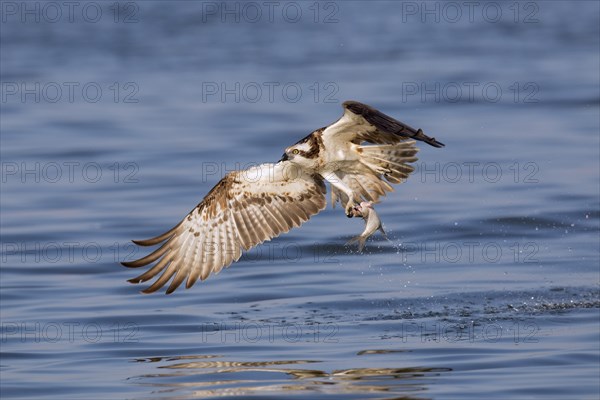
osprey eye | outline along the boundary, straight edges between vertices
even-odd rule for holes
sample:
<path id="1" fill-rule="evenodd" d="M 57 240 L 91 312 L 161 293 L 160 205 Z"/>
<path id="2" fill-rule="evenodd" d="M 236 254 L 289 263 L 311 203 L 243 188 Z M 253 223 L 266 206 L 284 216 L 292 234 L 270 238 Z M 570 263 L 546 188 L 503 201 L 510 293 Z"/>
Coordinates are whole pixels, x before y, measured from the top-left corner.
<path id="1" fill-rule="evenodd" d="M 298 149 L 294 149 L 292 152 L 293 155 L 295 155 L 299 154 L 299 150 Z"/>

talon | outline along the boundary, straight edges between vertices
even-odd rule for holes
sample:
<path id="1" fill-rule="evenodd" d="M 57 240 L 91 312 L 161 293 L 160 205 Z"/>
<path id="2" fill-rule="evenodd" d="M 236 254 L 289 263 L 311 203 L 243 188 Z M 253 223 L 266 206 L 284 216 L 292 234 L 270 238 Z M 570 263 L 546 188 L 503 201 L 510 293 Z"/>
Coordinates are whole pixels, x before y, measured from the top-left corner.
<path id="1" fill-rule="evenodd" d="M 348 204 L 345 211 L 347 217 L 350 218 L 354 217 L 357 205 L 353 204 Z"/>
<path id="2" fill-rule="evenodd" d="M 356 203 L 349 203 L 346 208 L 346 216 L 349 218 L 358 217 L 362 216 L 362 207 L 360 204 Z"/>

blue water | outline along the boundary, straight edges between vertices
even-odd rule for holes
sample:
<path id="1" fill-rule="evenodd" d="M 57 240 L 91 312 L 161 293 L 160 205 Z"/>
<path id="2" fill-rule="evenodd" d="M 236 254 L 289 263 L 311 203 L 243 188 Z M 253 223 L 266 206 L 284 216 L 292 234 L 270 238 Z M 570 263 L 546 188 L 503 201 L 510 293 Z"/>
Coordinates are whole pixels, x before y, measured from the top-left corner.
<path id="1" fill-rule="evenodd" d="M 2 205 L 0 376 L 1 398 L 274 398 L 289 397 L 451 399 L 509 398 L 596 399 L 600 394 L 599 170 L 600 166 L 599 6 L 596 1 L 480 2 L 472 7 L 434 2 L 275 2 L 272 9 L 262 3 L 180 2 L 80 2 L 71 12 L 63 3 L 3 2 L 0 28 Z M 300 228 L 255 249 L 219 275 L 168 296 L 139 294 L 140 287 L 125 282 L 138 273 L 118 264 L 145 254 L 128 241 L 156 236 L 177 223 L 227 171 L 279 159 L 283 148 L 341 116 L 341 101 L 361 100 L 445 142 L 443 150 L 422 145 L 415 173 L 377 207 L 391 241 L 374 236 L 362 255 L 344 243 L 363 229 L 363 224 L 329 208 Z"/>

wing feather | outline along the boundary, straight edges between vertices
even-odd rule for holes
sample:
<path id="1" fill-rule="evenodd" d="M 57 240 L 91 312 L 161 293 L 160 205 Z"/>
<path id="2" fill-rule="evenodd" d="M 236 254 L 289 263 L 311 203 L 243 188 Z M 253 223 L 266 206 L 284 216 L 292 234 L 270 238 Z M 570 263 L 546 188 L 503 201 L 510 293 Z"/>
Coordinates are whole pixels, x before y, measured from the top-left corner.
<path id="1" fill-rule="evenodd" d="M 199 279 L 202 272 L 202 268 L 194 267 L 197 263 L 198 259 L 198 256 L 202 250 L 206 243 L 201 243 L 194 246 L 188 246 L 188 250 L 186 253 L 192 255 L 188 262 L 188 270 L 189 272 L 188 279 L 186 282 L 186 288 L 189 288 Z"/>
<path id="2" fill-rule="evenodd" d="M 273 225 L 270 218 L 267 218 L 268 214 L 265 213 L 265 209 L 264 206 L 259 207 L 261 208 L 257 207 L 254 209 L 255 213 L 258 214 L 258 218 L 261 223 L 262 230 L 266 232 L 266 236 L 270 238 L 275 236 L 277 231 L 273 229 Z"/>
<path id="3" fill-rule="evenodd" d="M 287 228 L 287 231 L 292 228 L 295 227 L 295 223 L 293 219 L 289 213 L 288 212 L 284 212 L 281 208 L 281 203 L 277 200 L 279 199 L 273 199 L 271 209 L 280 216 L 283 220 L 283 222 Z"/>
<path id="4" fill-rule="evenodd" d="M 221 222 L 215 227 L 215 231 L 214 240 L 217 250 L 214 255 L 214 262 L 212 272 L 216 274 L 220 272 L 223 267 L 227 262 L 226 234 L 225 230 L 228 228 L 227 223 Z"/>
<path id="5" fill-rule="evenodd" d="M 145 282 L 151 279 L 161 272 L 165 267 L 172 259 L 175 254 L 171 250 L 154 266 L 144 273 L 132 279 L 128 280 L 128 282 L 133 283 L 140 283 Z"/>
<path id="6" fill-rule="evenodd" d="M 255 204 L 250 204 L 252 205 L 247 206 L 245 210 L 252 222 L 253 230 L 256 234 L 256 241 L 254 245 L 261 243 L 265 240 L 264 238 L 274 237 L 269 234 L 269 230 L 266 222 L 262 216 L 262 214 L 257 210 Z"/>
<path id="7" fill-rule="evenodd" d="M 136 268 L 140 267 L 145 266 L 155 261 L 166 253 L 169 249 L 169 242 L 167 241 L 161 245 L 161 247 L 142 258 L 135 261 L 127 262 L 122 262 L 123 265 L 129 268 Z"/>
<path id="8" fill-rule="evenodd" d="M 185 259 L 181 259 L 178 264 L 180 264 L 175 273 L 175 276 L 171 282 L 168 288 L 166 293 L 169 294 L 178 288 L 188 275 L 189 273 L 189 269 L 185 263 Z M 185 254 L 184 256 L 183 258 L 185 258 Z"/>
<path id="9" fill-rule="evenodd" d="M 294 225 L 295 223 L 297 227 L 300 225 L 302 221 L 301 211 L 297 205 L 292 203 L 291 203 L 287 205 L 289 212 L 290 218 L 291 216 L 294 221 Z"/>
<path id="10" fill-rule="evenodd" d="M 168 289 L 167 288 L 167 293 L 171 293 L 178 287 L 188 274 L 189 270 L 189 264 L 186 264 L 186 259 L 188 256 L 188 251 L 184 252 L 181 252 L 174 257 L 178 257 L 171 263 L 177 265 L 175 276 L 172 281 Z M 192 235 L 186 235 L 183 243 L 179 245 L 183 248 L 190 242 Z M 169 269 L 167 268 L 163 275 L 168 273 Z"/>
<path id="11" fill-rule="evenodd" d="M 242 218 L 242 222 L 245 226 L 245 231 L 248 236 L 248 241 L 247 239 L 248 246 L 247 250 L 253 247 L 260 242 L 259 234 L 254 227 L 256 224 L 256 220 L 255 222 L 252 214 L 245 203 L 241 206 L 240 213 Z"/>
<path id="12" fill-rule="evenodd" d="M 139 245 L 142 246 L 152 246 L 160 243 L 164 241 L 174 235 L 174 234 L 178 229 L 181 224 L 182 223 L 180 223 L 168 231 L 156 237 L 150 239 L 144 240 L 133 240 L 134 243 Z"/>
<path id="13" fill-rule="evenodd" d="M 189 246 L 190 242 L 194 239 L 191 238 L 200 236 L 201 235 L 196 236 L 192 235 L 186 235 L 185 242 L 181 243 L 181 248 L 186 248 L 189 250 L 181 252 L 183 256 L 181 260 L 179 268 L 168 289 L 167 288 L 167 293 L 173 293 L 190 274 L 194 260 L 197 256 L 200 251 L 205 247 L 205 244 L 201 244 L 200 246 Z"/>
<path id="14" fill-rule="evenodd" d="M 226 254 L 228 255 L 227 262 L 224 263 L 224 267 L 229 266 L 232 262 L 236 261 L 240 258 L 242 253 L 240 241 L 237 232 L 235 228 L 235 223 L 231 216 L 231 211 L 226 216 L 226 221 L 228 225 L 225 230 L 227 237 L 227 245 L 225 249 Z"/>
<path id="15" fill-rule="evenodd" d="M 273 230 L 275 231 L 279 231 L 283 233 L 289 231 L 283 218 L 277 211 L 277 209 L 272 207 L 270 202 L 264 206 L 264 211 L 268 214 L 267 219 L 269 220 Z"/>
<path id="16" fill-rule="evenodd" d="M 154 238 L 135 242 L 145 246 L 162 244 L 159 248 L 141 259 L 123 263 L 129 267 L 141 267 L 157 262 L 144 273 L 129 281 L 133 283 L 145 282 L 161 274 L 143 293 L 150 293 L 159 289 L 171 280 L 166 293 L 172 293 L 187 279 L 185 288 L 193 286 L 198 279 L 203 280 L 239 259 L 242 252 L 300 225 L 326 207 L 325 187 L 320 177 L 303 174 L 292 177 L 283 173 L 286 161 L 275 164 L 264 164 L 245 171 L 232 172 L 223 178 L 207 195 L 177 226 L 165 233 Z M 248 175 L 255 177 L 249 180 Z"/>
<path id="17" fill-rule="evenodd" d="M 436 147 L 444 147 L 444 144 L 431 137 L 425 135 L 421 129 L 415 129 L 410 126 L 391 117 L 365 104 L 355 101 L 347 101 L 343 103 L 344 113 L 340 119 L 328 127 L 323 132 L 323 138 L 326 140 L 334 137 L 338 140 L 348 141 L 356 144 L 360 144 L 365 141 L 370 143 L 379 144 L 395 144 L 405 140 L 412 139 L 422 141 Z"/>
<path id="18" fill-rule="evenodd" d="M 199 248 L 198 256 L 194 261 L 194 265 L 200 265 L 201 272 L 200 274 L 200 278 L 203 282 L 209 275 L 213 267 L 214 261 L 214 255 L 215 251 L 213 239 L 214 229 L 209 229 L 207 237 Z"/>
<path id="19" fill-rule="evenodd" d="M 151 293 L 157 290 L 163 286 L 174 274 L 176 272 L 179 265 L 178 260 L 177 260 L 170 263 L 160 277 L 149 287 L 141 291 L 144 293 Z"/>
<path id="20" fill-rule="evenodd" d="M 247 229 L 242 215 L 238 212 L 233 212 L 233 220 L 235 224 L 235 228 L 237 231 L 239 236 L 240 242 L 244 250 L 248 250 L 252 247 L 251 243 L 250 236 Z"/>
<path id="21" fill-rule="evenodd" d="M 186 282 L 186 289 L 188 289 L 192 287 L 200 277 L 201 269 L 199 268 L 191 268 L 190 272 L 189 273 L 188 278 Z M 194 265 L 192 260 L 191 262 L 190 260 L 190 265 Z"/>
<path id="22" fill-rule="evenodd" d="M 218 248 L 218 250 L 215 255 L 215 261 L 213 269 L 213 273 L 218 273 L 223 267 L 226 263 L 227 256 L 226 237 L 226 232 L 227 226 L 222 220 L 217 226 L 217 230 L 216 241 Z"/>

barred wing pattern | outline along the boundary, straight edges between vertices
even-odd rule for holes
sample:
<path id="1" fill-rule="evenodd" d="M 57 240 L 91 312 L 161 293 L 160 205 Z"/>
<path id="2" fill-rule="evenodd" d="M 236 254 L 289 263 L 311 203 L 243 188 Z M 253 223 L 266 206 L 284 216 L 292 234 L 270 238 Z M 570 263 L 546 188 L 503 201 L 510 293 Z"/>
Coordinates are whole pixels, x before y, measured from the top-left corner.
<path id="1" fill-rule="evenodd" d="M 144 273 L 128 281 L 135 283 L 145 282 L 162 273 L 158 279 L 142 292 L 150 293 L 159 289 L 173 278 L 166 292 L 168 294 L 177 289 L 187 277 L 186 288 L 190 288 L 199 279 L 204 280 L 212 273 L 217 273 L 241 257 L 242 252 L 299 226 L 326 207 L 325 186 L 321 177 L 308 175 L 292 167 L 288 161 L 275 164 L 263 164 L 244 171 L 232 172 L 225 176 L 179 224 L 167 232 L 153 239 L 134 241 L 138 245 L 145 246 L 162 245 L 156 250 L 139 260 L 123 263 L 126 267 L 137 268 L 157 262 Z"/>

